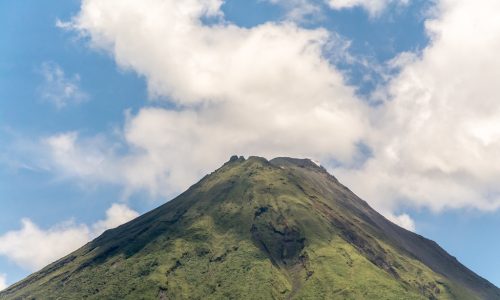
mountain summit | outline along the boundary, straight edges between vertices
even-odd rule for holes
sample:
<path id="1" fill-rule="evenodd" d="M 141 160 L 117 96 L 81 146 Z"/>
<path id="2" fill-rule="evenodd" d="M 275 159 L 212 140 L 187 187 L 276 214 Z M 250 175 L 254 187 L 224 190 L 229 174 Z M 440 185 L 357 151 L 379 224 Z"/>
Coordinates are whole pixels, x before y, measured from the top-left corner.
<path id="1" fill-rule="evenodd" d="M 308 159 L 276 158 L 269 161 L 259 157 L 242 158 L 234 156 L 217 170 L 204 178 L 175 199 L 140 217 L 115 229 L 107 231 L 88 244 L 0 293 L 0 299 L 464 299 L 500 299 L 500 290 L 462 265 L 434 242 L 397 226 L 383 217 L 320 166 Z"/>

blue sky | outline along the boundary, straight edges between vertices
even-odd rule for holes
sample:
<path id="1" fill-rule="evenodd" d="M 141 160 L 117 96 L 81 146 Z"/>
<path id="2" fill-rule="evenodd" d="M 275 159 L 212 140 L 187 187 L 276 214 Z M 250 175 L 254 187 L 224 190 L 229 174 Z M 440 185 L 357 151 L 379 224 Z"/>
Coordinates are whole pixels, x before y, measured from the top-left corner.
<path id="1" fill-rule="evenodd" d="M 391 220 L 436 241 L 468 267 L 500 286 L 500 262 L 495 258 L 500 249 L 499 191 L 494 179 L 500 172 L 495 163 L 500 124 L 496 120 L 498 87 L 494 86 L 499 62 L 495 54 L 500 26 L 480 23 L 500 8 L 490 1 L 441 1 L 383 1 L 376 7 L 368 1 L 346 1 L 349 7 L 339 7 L 335 1 L 208 1 L 204 7 L 196 0 L 180 3 L 156 0 L 147 4 L 107 6 L 98 1 L 54 1 L 0 1 L 0 236 L 0 283 L 11 284 L 103 231 L 164 203 L 233 154 L 273 156 L 303 156 L 318 159 L 337 177 Z M 462 11 L 468 11 L 477 32 L 468 32 L 469 22 L 455 22 Z M 186 5 L 191 15 L 171 15 L 168 9 L 175 5 Z M 122 18 L 99 20 L 88 8 L 91 4 L 106 17 L 112 12 Z M 170 29 L 178 23 L 188 29 L 178 32 Z M 469 71 L 459 76 L 455 66 Z M 25 249 L 27 245 L 40 245 L 38 250 Z M 262 121 L 254 122 L 256 114 Z"/>

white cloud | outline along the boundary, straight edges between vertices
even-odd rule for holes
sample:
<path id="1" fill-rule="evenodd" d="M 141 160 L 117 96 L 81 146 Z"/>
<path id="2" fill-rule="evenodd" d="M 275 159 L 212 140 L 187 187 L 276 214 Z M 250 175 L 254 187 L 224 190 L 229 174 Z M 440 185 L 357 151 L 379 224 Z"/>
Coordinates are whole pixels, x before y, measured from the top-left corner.
<path id="1" fill-rule="evenodd" d="M 6 280 L 6 275 L 0 273 L 0 291 L 1 291 L 8 287 Z"/>
<path id="2" fill-rule="evenodd" d="M 371 16 L 376 16 L 380 14 L 388 5 L 392 4 L 403 5 L 407 5 L 410 0 L 327 0 L 330 7 L 334 9 L 347 9 L 359 6 L 364 8 L 369 12 Z"/>
<path id="3" fill-rule="evenodd" d="M 304 22 L 308 22 L 312 18 L 316 19 L 325 17 L 323 15 L 321 6 L 313 1 L 309 0 L 266 0 L 273 4 L 279 5 L 286 10 L 286 18 L 292 21 L 301 23 Z"/>
<path id="4" fill-rule="evenodd" d="M 434 18 L 426 24 L 432 43 L 421 53 L 404 53 L 393 60 L 390 67 L 402 69 L 380 93 L 387 100 L 376 108 L 370 108 L 357 99 L 351 88 L 345 85 L 342 74 L 329 64 L 323 55 L 333 36 L 323 29 L 307 30 L 290 23 L 267 23 L 251 28 L 240 28 L 223 20 L 220 1 L 191 1 L 151 0 L 141 2 L 84 0 L 78 16 L 65 26 L 88 36 L 93 47 L 109 51 L 122 68 L 130 69 L 144 76 L 153 99 L 170 101 L 176 105 L 175 109 L 145 108 L 127 117 L 122 142 L 129 152 L 116 151 L 102 139 L 87 139 L 68 133 L 47 139 L 54 167 L 64 173 L 82 178 L 123 184 L 129 193 L 143 188 L 154 194 L 169 195 L 184 188 L 222 163 L 231 154 L 274 156 L 281 155 L 318 158 L 326 166 L 331 158 L 349 167 L 357 156 L 356 145 L 361 140 L 373 150 L 373 157 L 357 169 L 337 168 L 333 171 L 341 180 L 395 222 L 410 229 L 415 228 L 409 216 L 390 214 L 403 204 L 430 208 L 436 211 L 451 208 L 497 209 L 500 205 L 500 190 L 495 180 L 500 174 L 498 155 L 500 151 L 500 113 L 498 79 L 500 75 L 500 21 L 495 17 L 500 11 L 500 4 L 492 0 L 441 0 Z M 338 9 L 360 4 L 374 14 L 391 1 L 335 1 Z M 199 19 L 206 15 L 219 18 L 217 24 L 205 25 Z"/>
<path id="5" fill-rule="evenodd" d="M 268 23 L 248 29 L 225 23 L 209 26 L 203 25 L 199 19 L 207 12 L 207 6 L 216 8 L 218 1 L 171 1 L 151 0 L 146 2 L 85 0 L 79 16 L 74 20 L 73 26 L 91 37 L 93 45 L 111 52 L 120 66 L 132 69 L 146 77 L 152 96 L 170 96 L 172 100 L 183 106 L 191 106 L 202 103 L 209 104 L 244 103 L 253 102 L 257 105 L 271 105 L 289 103 L 309 107 L 326 101 L 325 97 L 334 95 L 339 98 L 327 102 L 354 108 L 352 91 L 344 86 L 341 75 L 333 69 L 321 55 L 322 47 L 330 40 L 326 30 L 306 30 L 289 23 L 279 24 Z M 209 10 L 214 15 L 222 12 Z M 289 83 L 301 84 L 296 87 Z"/>
<path id="6" fill-rule="evenodd" d="M 51 136 L 42 140 L 42 146 L 46 151 L 48 157 L 43 161 L 39 162 L 44 169 L 49 169 L 53 171 L 69 177 L 86 178 L 93 178 L 93 180 L 107 180 L 112 182 L 120 180 L 120 174 L 116 168 L 117 162 L 114 161 L 113 155 L 115 151 L 115 146 L 106 141 L 106 139 L 98 136 L 93 138 L 81 139 L 77 132 L 66 132 Z"/>
<path id="7" fill-rule="evenodd" d="M 41 65 L 40 71 L 44 81 L 39 88 L 39 92 L 42 99 L 51 103 L 57 108 L 60 109 L 66 107 L 67 105 L 80 103 L 88 99 L 88 95 L 80 88 L 80 78 L 79 73 L 69 77 L 65 74 L 64 70 L 57 64 L 53 62 L 46 62 Z"/>
<path id="8" fill-rule="evenodd" d="M 82 2 L 81 13 L 65 26 L 90 37 L 92 46 L 110 52 L 121 67 L 133 70 L 145 77 L 152 97 L 156 99 L 166 99 L 176 104 L 176 109 L 144 108 L 134 115 L 129 115 L 123 133 L 123 142 L 130 150 L 126 156 L 103 152 L 107 147 L 96 146 L 97 150 L 92 153 L 88 144 L 73 134 L 66 134 L 48 139 L 53 151 L 53 158 L 60 169 L 83 177 L 122 182 L 131 193 L 139 189 L 146 189 L 154 194 L 168 194 L 179 191 L 219 165 L 234 153 L 270 156 L 281 155 L 306 156 L 350 162 L 356 155 L 356 144 L 365 136 L 366 122 L 364 115 L 367 106 L 355 96 L 352 88 L 345 85 L 343 76 L 321 55 L 336 37 L 323 29 L 313 30 L 303 29 L 292 23 L 268 23 L 247 29 L 225 22 L 219 9 L 221 1 L 194 1 L 152 0 L 139 2 L 86 0 Z M 220 22 L 213 25 L 204 25 L 199 19 L 206 15 L 219 17 Z M 101 170 L 120 170 L 114 173 Z"/>
<path id="9" fill-rule="evenodd" d="M 10 260 L 23 267 L 30 270 L 37 270 L 77 249 L 100 234 L 107 229 L 113 228 L 138 216 L 137 212 L 133 211 L 123 204 L 113 204 L 111 208 L 106 212 L 106 219 L 98 222 L 90 227 L 84 224 L 76 224 L 70 221 L 58 224 L 48 229 L 41 229 L 29 219 L 26 218 L 21 221 L 22 225 L 21 229 L 10 231 L 0 236 L 0 255 L 6 256 Z"/>
<path id="10" fill-rule="evenodd" d="M 84 244 L 88 241 L 90 234 L 88 228 L 84 225 L 78 225 L 71 223 L 63 223 L 47 230 L 42 230 L 28 219 L 22 219 L 22 229 L 16 231 L 12 231 L 0 236 L 0 253 L 21 266 L 28 269 L 33 270 L 39 269 L 49 263 L 58 259 L 76 249 Z"/>
<path id="11" fill-rule="evenodd" d="M 95 236 L 100 234 L 106 230 L 110 229 L 115 228 L 139 216 L 139 214 L 125 205 L 121 204 L 114 203 L 106 212 L 106 219 L 96 222 L 92 227 L 94 235 Z"/>
<path id="12" fill-rule="evenodd" d="M 425 24 L 432 41 L 420 56 L 405 55 L 397 61 L 402 71 L 390 84 L 386 93 L 392 97 L 374 115 L 376 129 L 368 143 L 373 147 L 374 157 L 360 170 L 336 171 L 344 182 L 380 208 L 389 210 L 402 202 L 420 207 L 429 207 L 435 211 L 452 208 L 474 208 L 482 210 L 494 210 L 500 208 L 500 188 L 496 179 L 500 177 L 500 109 L 498 80 L 500 75 L 500 20 L 496 17 L 500 12 L 500 2 L 491 0 L 462 0 L 458 1 L 442 0 L 436 10 L 436 17 Z"/>

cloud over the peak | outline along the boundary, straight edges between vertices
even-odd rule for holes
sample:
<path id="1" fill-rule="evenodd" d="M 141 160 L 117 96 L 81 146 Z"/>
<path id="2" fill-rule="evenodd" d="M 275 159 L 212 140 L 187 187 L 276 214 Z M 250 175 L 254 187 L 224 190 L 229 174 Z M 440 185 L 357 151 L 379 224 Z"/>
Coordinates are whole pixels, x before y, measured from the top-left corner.
<path id="1" fill-rule="evenodd" d="M 109 52 L 120 67 L 135 71 L 146 79 L 153 101 L 167 100 L 173 108 L 146 107 L 127 115 L 123 131 L 120 152 L 103 139 L 79 137 L 75 132 L 57 135 L 46 140 L 52 154 L 53 167 L 70 175 L 122 184 L 130 193 L 144 188 L 154 194 L 169 195 L 184 188 L 219 165 L 232 154 L 275 156 L 281 155 L 318 158 L 325 165 L 332 161 L 338 166 L 332 170 L 340 179 L 392 220 L 411 229 L 415 227 L 408 215 L 393 215 L 402 206 L 426 207 L 438 211 L 449 208 L 497 209 L 500 205 L 500 191 L 494 181 L 500 174 L 498 155 L 500 151 L 500 107 L 498 103 L 500 70 L 500 23 L 495 16 L 500 12 L 500 4 L 492 0 L 443 0 L 438 2 L 433 19 L 426 23 L 431 43 L 420 53 L 403 53 L 391 63 L 402 71 L 388 79 L 388 84 L 379 89 L 384 101 L 378 107 L 370 107 L 358 98 L 351 87 L 345 84 L 343 76 L 324 55 L 326 50 L 347 58 L 345 47 L 331 48 L 336 35 L 323 29 L 305 29 L 294 23 L 267 23 L 249 28 L 239 27 L 224 20 L 220 1 L 200 1 L 147 0 L 143 2 L 84 0 L 79 14 L 64 26 L 88 37 L 92 46 Z M 390 3 L 404 4 L 408 1 L 333 1 L 329 4 L 338 9 L 362 5 L 374 14 Z M 372 155 L 365 161 L 358 162 L 360 145 L 366 145 Z"/>
<path id="2" fill-rule="evenodd" d="M 219 2 L 155 0 L 135 3 L 128 1 L 106 1 L 84 0 L 80 14 L 71 23 L 72 27 L 89 36 L 94 47 L 102 48 L 110 52 L 121 67 L 131 69 L 146 77 L 151 96 L 166 97 L 182 106 L 191 106 L 203 103 L 212 105 L 231 103 L 238 104 L 252 102 L 272 108 L 277 104 L 292 103 L 304 109 L 326 101 L 346 106 L 345 109 L 356 108 L 352 101 L 352 90 L 345 87 L 342 76 L 322 56 L 323 47 L 330 42 L 331 35 L 324 29 L 308 30 L 291 23 L 267 23 L 251 28 L 244 28 L 222 21 L 212 25 L 204 25 L 200 19 L 209 15 L 221 15 L 223 12 L 205 7 L 215 8 Z M 337 99 L 329 99 L 333 94 Z"/>
<path id="3" fill-rule="evenodd" d="M 251 28 L 239 27 L 224 20 L 219 1 L 189 1 L 153 0 L 138 2 L 84 0 L 79 15 L 64 26 L 89 37 L 91 45 L 111 53 L 120 67 L 138 72 L 146 79 L 151 97 L 157 101 L 166 100 L 176 105 L 176 109 L 144 108 L 135 114 L 129 114 L 123 133 L 124 143 L 131 149 L 130 153 L 117 159 L 122 167 L 122 181 L 131 189 L 146 189 L 155 193 L 183 189 L 201 175 L 216 167 L 234 153 L 270 156 L 286 154 L 294 156 L 311 156 L 324 159 L 334 159 L 348 163 L 356 157 L 357 145 L 366 133 L 365 104 L 355 96 L 354 89 L 345 84 L 342 74 L 333 67 L 323 55 L 325 51 L 345 51 L 345 49 L 331 49 L 336 36 L 323 29 L 308 30 L 293 23 L 267 23 Z M 57 138 L 51 138 L 54 149 L 62 149 L 61 155 L 56 155 L 63 164 L 69 166 L 72 157 L 81 162 L 80 148 L 64 147 Z M 91 163 L 80 163 L 74 169 L 84 174 L 88 167 L 99 168 L 89 156 Z M 60 136 L 76 145 L 80 142 L 73 136 Z M 202 18 L 216 18 L 210 25 L 203 23 Z M 98 165 L 116 159 L 110 156 Z"/>
<path id="4" fill-rule="evenodd" d="M 0 236 L 0 255 L 4 256 L 22 267 L 33 271 L 37 270 L 77 249 L 106 230 L 120 225 L 138 216 L 138 213 L 134 211 L 122 204 L 114 204 L 106 211 L 106 219 L 95 223 L 90 227 L 84 224 L 76 224 L 71 221 L 60 223 L 48 229 L 42 229 L 30 220 L 26 218 L 21 221 L 22 229 L 10 231 Z"/>

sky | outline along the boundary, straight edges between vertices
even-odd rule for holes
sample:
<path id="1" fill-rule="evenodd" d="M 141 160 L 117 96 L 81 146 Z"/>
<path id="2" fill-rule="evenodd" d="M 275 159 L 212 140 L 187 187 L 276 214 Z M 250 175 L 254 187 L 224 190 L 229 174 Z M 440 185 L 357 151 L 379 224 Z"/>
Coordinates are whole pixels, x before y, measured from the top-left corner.
<path id="1" fill-rule="evenodd" d="M 243 155 L 306 157 L 320 161 L 331 173 L 391 221 L 434 240 L 476 273 L 500 287 L 500 236 L 500 187 L 497 183 L 500 173 L 500 18 L 500 3 L 496 0 L 200 0 L 105 0 L 0 1 L 0 290 L 74 250 L 105 231 L 165 203 L 236 154 Z"/>

